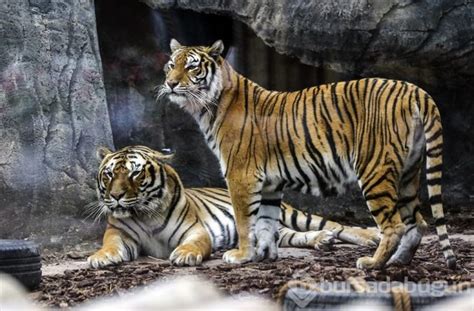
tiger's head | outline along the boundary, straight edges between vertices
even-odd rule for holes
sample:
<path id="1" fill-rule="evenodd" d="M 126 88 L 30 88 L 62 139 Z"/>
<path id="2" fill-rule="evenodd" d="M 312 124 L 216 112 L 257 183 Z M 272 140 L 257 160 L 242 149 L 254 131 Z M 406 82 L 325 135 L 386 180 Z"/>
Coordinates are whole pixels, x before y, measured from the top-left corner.
<path id="1" fill-rule="evenodd" d="M 211 46 L 183 46 L 177 40 L 172 39 L 170 45 L 172 54 L 169 61 L 165 65 L 164 70 L 166 74 L 166 79 L 159 89 L 157 97 L 167 95 L 170 100 L 192 115 L 196 115 L 204 110 L 210 111 L 212 105 L 216 105 L 220 94 L 222 90 L 222 75 L 221 66 L 223 62 L 221 55 L 224 49 L 223 43 L 220 39 Z"/>
<path id="2" fill-rule="evenodd" d="M 168 180 L 171 174 L 176 175 L 173 169 L 162 161 L 171 157 L 171 155 L 165 155 L 159 152 L 144 146 L 129 146 L 114 152 L 106 148 L 99 148 L 97 155 L 101 161 L 97 177 L 97 189 L 98 201 L 93 212 L 98 217 L 105 215 L 110 215 L 117 218 L 125 218 L 134 215 L 140 215 L 153 217 L 159 215 L 168 203 L 171 191 Z M 175 180 L 175 184 L 180 182 Z"/>

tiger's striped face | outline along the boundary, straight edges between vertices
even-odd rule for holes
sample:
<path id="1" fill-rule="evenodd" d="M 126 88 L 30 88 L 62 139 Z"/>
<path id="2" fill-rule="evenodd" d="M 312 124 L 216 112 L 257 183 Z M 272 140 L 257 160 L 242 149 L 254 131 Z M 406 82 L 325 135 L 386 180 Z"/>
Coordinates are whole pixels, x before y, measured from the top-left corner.
<path id="1" fill-rule="evenodd" d="M 103 148 L 99 150 L 98 155 L 102 160 L 97 177 L 97 182 L 98 198 L 102 203 L 102 208 L 105 209 L 104 214 L 111 215 L 117 218 L 124 218 L 141 214 L 152 216 L 160 212 L 161 202 L 167 192 L 166 181 L 167 177 L 164 168 L 156 158 L 160 153 L 143 146 L 127 147 L 115 152 Z"/>
<path id="2" fill-rule="evenodd" d="M 173 102 L 189 113 L 195 115 L 205 110 L 210 110 L 211 105 L 217 105 L 217 100 L 222 90 L 222 79 L 220 67 L 222 62 L 221 54 L 224 48 L 222 41 L 217 41 L 211 46 L 199 46 L 187 47 L 181 45 L 173 38 L 170 45 L 172 53 L 169 61 L 165 66 L 166 79 L 164 83 L 160 88 L 158 92 L 158 97 L 165 95 Z"/>

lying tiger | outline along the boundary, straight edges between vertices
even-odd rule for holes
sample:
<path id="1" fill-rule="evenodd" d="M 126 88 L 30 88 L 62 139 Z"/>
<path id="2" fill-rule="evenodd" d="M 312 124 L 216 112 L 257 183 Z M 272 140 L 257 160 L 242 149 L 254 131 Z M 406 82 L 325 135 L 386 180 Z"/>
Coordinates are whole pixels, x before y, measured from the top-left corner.
<path id="1" fill-rule="evenodd" d="M 101 161 L 97 177 L 98 201 L 92 207 L 96 216 L 108 215 L 108 223 L 101 249 L 87 259 L 91 267 L 96 268 L 136 259 L 141 253 L 159 258 L 169 258 L 174 265 L 198 265 L 214 251 L 233 248 L 239 243 L 231 201 L 227 190 L 218 188 L 184 188 L 178 175 L 172 167 L 164 162 L 169 156 L 144 146 L 130 146 L 114 152 L 104 148 L 99 148 L 98 155 Z M 278 245 L 282 247 L 299 247 L 318 248 L 323 245 L 331 243 L 335 238 L 355 244 L 376 246 L 379 240 L 378 230 L 343 226 L 318 216 L 298 211 L 286 203 L 282 203 L 279 231 Z"/>

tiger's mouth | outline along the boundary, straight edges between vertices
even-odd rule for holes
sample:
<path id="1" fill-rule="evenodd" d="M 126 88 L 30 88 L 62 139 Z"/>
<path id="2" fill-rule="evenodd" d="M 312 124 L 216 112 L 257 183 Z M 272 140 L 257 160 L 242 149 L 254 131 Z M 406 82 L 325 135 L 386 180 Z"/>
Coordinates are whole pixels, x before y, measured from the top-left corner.
<path id="1" fill-rule="evenodd" d="M 176 99 L 177 98 L 182 98 L 186 97 L 186 93 L 179 93 L 174 91 L 170 91 L 172 92 L 168 93 L 168 97 L 172 100 Z"/>
<path id="2" fill-rule="evenodd" d="M 116 218 L 129 218 L 131 215 L 130 209 L 119 206 L 113 209 L 112 210 L 112 216 Z"/>

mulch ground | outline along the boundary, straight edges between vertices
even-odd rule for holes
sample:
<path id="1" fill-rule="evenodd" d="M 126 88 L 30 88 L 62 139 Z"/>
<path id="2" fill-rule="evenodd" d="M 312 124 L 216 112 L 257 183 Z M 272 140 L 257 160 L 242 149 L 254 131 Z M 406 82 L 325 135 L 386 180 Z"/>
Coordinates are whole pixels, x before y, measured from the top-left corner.
<path id="1" fill-rule="evenodd" d="M 166 280 L 184 274 L 194 274 L 210 280 L 225 293 L 232 294 L 250 293 L 275 298 L 282 285 L 291 280 L 299 279 L 316 281 L 343 281 L 352 276 L 359 276 L 368 281 L 406 281 L 422 282 L 445 281 L 450 284 L 473 280 L 474 262 L 473 246 L 468 242 L 458 239 L 451 239 L 458 259 L 458 269 L 454 271 L 447 269 L 444 259 L 437 242 L 421 245 L 413 261 L 409 266 L 399 267 L 390 267 L 384 270 L 372 271 L 367 272 L 354 268 L 356 259 L 365 255 L 371 255 L 375 249 L 359 247 L 357 248 L 340 246 L 328 251 L 311 251 L 313 256 L 304 258 L 284 258 L 274 262 L 252 263 L 237 266 L 224 264 L 183 269 L 170 265 L 167 261 L 159 260 L 155 262 L 133 262 L 98 270 L 89 269 L 73 270 L 66 270 L 64 274 L 44 277 L 35 299 L 42 305 L 61 307 L 72 306 L 98 296 L 108 296 L 125 292 L 129 289 L 145 285 L 157 280 Z M 212 258 L 220 258 L 223 254 L 217 253 Z"/>

